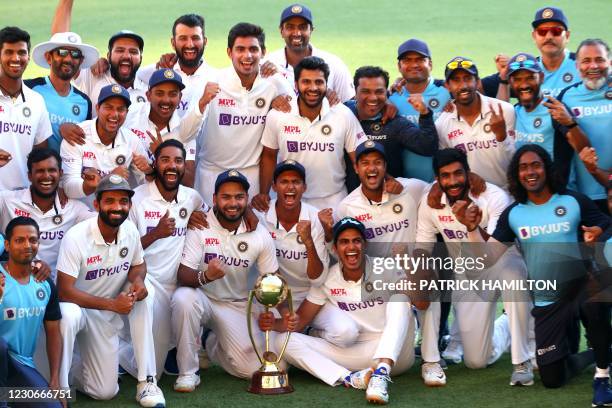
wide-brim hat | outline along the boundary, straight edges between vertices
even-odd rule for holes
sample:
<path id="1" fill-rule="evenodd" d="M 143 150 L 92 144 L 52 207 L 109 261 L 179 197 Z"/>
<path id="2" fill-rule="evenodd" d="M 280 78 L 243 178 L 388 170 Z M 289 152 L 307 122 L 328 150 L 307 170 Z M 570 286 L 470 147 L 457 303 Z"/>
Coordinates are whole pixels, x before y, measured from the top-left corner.
<path id="1" fill-rule="evenodd" d="M 50 68 L 50 67 L 45 58 L 45 53 L 57 48 L 68 47 L 79 49 L 83 55 L 83 59 L 81 63 L 80 68 L 84 69 L 89 67 L 96 63 L 99 58 L 99 53 L 97 49 L 90 45 L 82 43 L 81 37 L 77 34 L 73 32 L 63 32 L 59 33 L 55 33 L 50 40 L 36 45 L 32 51 L 32 56 L 35 63 L 44 68 Z"/>

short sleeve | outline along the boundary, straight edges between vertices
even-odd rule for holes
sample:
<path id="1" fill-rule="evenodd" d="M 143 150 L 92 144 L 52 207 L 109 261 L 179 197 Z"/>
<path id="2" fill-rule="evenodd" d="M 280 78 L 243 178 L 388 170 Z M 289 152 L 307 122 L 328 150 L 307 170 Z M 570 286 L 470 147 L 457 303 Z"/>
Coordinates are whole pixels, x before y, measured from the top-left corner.
<path id="1" fill-rule="evenodd" d="M 493 238 L 500 242 L 508 243 L 515 242 L 516 236 L 510 225 L 509 219 L 510 211 L 514 208 L 515 204 L 506 208 L 502 213 L 497 222 L 496 228 L 492 235 Z"/>
<path id="2" fill-rule="evenodd" d="M 272 149 L 277 150 L 279 149 L 278 134 L 278 117 L 279 113 L 275 110 L 271 110 L 267 115 L 266 122 L 262 136 L 261 142 L 263 146 Z"/>
<path id="3" fill-rule="evenodd" d="M 56 267 L 57 271 L 68 275 L 76 279 L 79 277 L 81 266 L 81 255 L 79 250 L 78 235 L 77 237 L 73 228 L 64 237 L 61 242 Z"/>
<path id="4" fill-rule="evenodd" d="M 50 296 L 49 301 L 45 309 L 45 313 L 43 319 L 45 321 L 56 321 L 62 319 L 61 311 L 59 305 L 59 299 L 57 289 L 55 285 L 49 277 L 46 281 L 50 287 Z"/>
<path id="5" fill-rule="evenodd" d="M 327 296 L 326 296 L 324 291 L 323 291 L 322 287 L 311 286 L 307 295 L 306 300 L 314 304 L 322 306 L 323 305 L 327 302 Z"/>
<path id="6" fill-rule="evenodd" d="M 182 264 L 190 268 L 195 270 L 199 270 L 201 266 L 201 257 L 204 252 L 204 249 L 202 243 L 201 234 L 200 230 L 194 230 L 188 229 L 187 232 L 182 254 L 181 263 Z"/>
<path id="7" fill-rule="evenodd" d="M 264 231 L 264 227 L 257 228 L 257 232 L 261 237 L 261 250 L 257 258 L 257 267 L 260 275 L 268 273 L 273 273 L 279 270 L 279 267 L 276 256 L 276 249 L 273 241 L 268 232 Z"/>

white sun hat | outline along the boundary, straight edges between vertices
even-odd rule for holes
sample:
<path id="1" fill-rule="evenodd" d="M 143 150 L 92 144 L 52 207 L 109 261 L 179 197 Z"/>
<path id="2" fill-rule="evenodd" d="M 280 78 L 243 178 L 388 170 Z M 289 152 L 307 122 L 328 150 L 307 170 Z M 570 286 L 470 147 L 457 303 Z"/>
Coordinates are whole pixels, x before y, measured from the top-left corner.
<path id="1" fill-rule="evenodd" d="M 99 51 L 94 47 L 87 44 L 83 44 L 80 36 L 73 32 L 60 32 L 53 35 L 49 41 L 38 44 L 32 49 L 32 56 L 35 63 L 44 68 L 49 68 L 49 65 L 46 60 L 45 53 L 54 49 L 64 47 L 71 47 L 79 49 L 82 53 L 84 57 L 81 64 L 82 69 L 88 68 L 94 64 L 99 58 Z"/>

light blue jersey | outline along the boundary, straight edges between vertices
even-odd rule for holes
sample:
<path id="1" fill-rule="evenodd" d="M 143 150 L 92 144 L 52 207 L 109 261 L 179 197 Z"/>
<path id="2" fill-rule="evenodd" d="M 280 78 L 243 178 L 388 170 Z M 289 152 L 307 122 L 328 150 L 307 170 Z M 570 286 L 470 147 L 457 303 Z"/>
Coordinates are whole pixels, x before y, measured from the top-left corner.
<path id="1" fill-rule="evenodd" d="M 404 177 L 409 178 L 416 178 L 428 182 L 433 181 L 434 177 L 432 166 L 432 157 L 419 155 L 407 150 L 403 150 Z M 429 108 L 434 114 L 434 121 L 438 118 L 444 107 L 450 99 L 450 95 L 448 91 L 444 86 L 444 81 L 431 79 L 430 77 L 430 82 L 422 94 L 425 102 Z M 410 94 L 404 87 L 401 92 L 392 94 L 389 99 L 397 108 L 399 114 L 405 117 L 414 124 L 418 126 L 419 120 L 419 114 L 407 100 Z"/>
<path id="2" fill-rule="evenodd" d="M 67 96 L 60 96 L 51 83 L 48 77 L 40 77 L 29 80 L 25 80 L 25 84 L 43 97 L 49 114 L 49 118 L 52 126 L 53 134 L 48 140 L 49 148 L 59 152 L 62 139 L 59 130 L 60 126 L 64 123 L 79 123 L 92 118 L 92 105 L 89 97 L 78 89 L 72 86 L 70 92 Z"/>
<path id="3" fill-rule="evenodd" d="M 0 322 L 0 335 L 8 345 L 10 355 L 20 363 L 35 368 L 33 357 L 39 333 L 44 320 L 61 320 L 57 291 L 50 279 L 40 283 L 36 282 L 32 275 L 28 284 L 23 285 L 18 282 L 0 265 L 0 273 L 4 274 L 6 280 L 3 300 L 0 306 L 1 317 Z"/>
<path id="4" fill-rule="evenodd" d="M 580 76 L 576 66 L 575 56 L 567 50 L 565 52 L 565 57 L 562 63 L 556 71 L 548 71 L 541 62 L 540 64 L 544 74 L 544 80 L 541 86 L 541 90 L 544 95 L 551 95 L 555 98 L 565 88 L 575 83 L 580 82 Z"/>
<path id="5" fill-rule="evenodd" d="M 582 82 L 566 89 L 559 95 L 559 99 L 568 107 L 582 131 L 586 134 L 597 154 L 599 160 L 598 166 L 603 169 L 612 169 L 612 88 L 609 83 L 598 90 L 590 90 Z M 579 191 L 594 200 L 606 199 L 607 195 L 604 187 L 598 183 L 592 175 L 588 172 L 580 159 L 574 159 L 574 168 L 576 175 L 576 184 Z"/>

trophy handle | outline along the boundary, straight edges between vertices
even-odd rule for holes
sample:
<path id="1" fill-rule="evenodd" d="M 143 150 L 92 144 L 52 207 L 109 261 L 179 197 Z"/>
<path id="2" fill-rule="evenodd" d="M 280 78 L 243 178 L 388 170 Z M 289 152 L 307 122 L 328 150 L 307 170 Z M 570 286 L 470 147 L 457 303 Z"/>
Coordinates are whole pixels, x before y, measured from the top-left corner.
<path id="1" fill-rule="evenodd" d="M 286 350 L 290 336 L 291 332 L 289 331 L 288 331 L 284 342 L 280 352 L 275 362 L 277 364 L 281 361 L 282 357 Z M 286 299 L 288 303 L 288 307 L 290 314 L 293 314 L 293 307 L 291 289 L 287 288 L 287 295 Z"/>
<path id="2" fill-rule="evenodd" d="M 251 289 L 249 292 L 247 304 L 247 322 L 248 334 L 254 350 L 261 364 L 265 363 L 260 355 L 253 337 L 252 330 L 251 316 L 254 293 Z"/>

